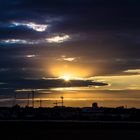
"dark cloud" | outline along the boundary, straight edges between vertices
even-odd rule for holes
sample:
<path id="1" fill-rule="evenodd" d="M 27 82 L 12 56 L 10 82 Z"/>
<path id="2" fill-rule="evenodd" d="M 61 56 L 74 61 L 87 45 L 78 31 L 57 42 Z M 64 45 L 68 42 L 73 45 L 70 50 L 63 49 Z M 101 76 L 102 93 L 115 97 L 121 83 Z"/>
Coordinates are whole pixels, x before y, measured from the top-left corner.
<path id="1" fill-rule="evenodd" d="M 49 79 L 45 80 L 41 79 L 23 79 L 25 80 L 21 79 L 19 79 L 15 81 L 11 80 L 13 81 L 8 81 L 7 83 L 0 85 L 0 87 L 7 88 L 21 89 L 28 88 L 34 88 L 32 89 L 39 88 L 37 89 L 45 88 L 60 87 L 81 87 L 96 86 L 105 86 L 109 85 L 107 83 L 99 82 L 95 82 L 88 80 L 70 80 L 70 81 L 66 83 L 65 80 L 61 79 Z"/>
<path id="2" fill-rule="evenodd" d="M 137 0 L 70 0 L 39 0 L 41 1 L 33 0 L 6 0 L 0 2 L 0 69 L 6 69 L 6 71 L 0 71 L 0 75 L 4 79 L 8 78 L 14 79 L 20 77 L 34 77 L 32 76 L 40 77 L 44 75 L 50 76 L 49 73 L 45 74 L 45 72 L 49 63 L 57 63 L 57 60 L 53 59 L 65 55 L 68 57 L 74 57 L 81 58 L 76 62 L 69 62 L 68 65 L 81 65 L 83 68 L 90 67 L 94 72 L 95 66 L 97 70 L 93 75 L 107 75 L 124 74 L 123 71 L 130 69 L 136 69 L 140 68 L 140 55 L 139 57 L 140 49 L 139 45 L 140 33 L 140 2 Z M 45 32 L 38 32 L 32 29 L 27 28 L 27 26 L 18 26 L 12 27 L 12 22 L 24 23 L 25 22 L 32 22 L 36 24 L 45 24 L 50 26 Z M 58 35 L 68 35 L 72 38 L 68 42 L 58 43 L 53 43 L 43 42 L 47 38 Z M 40 43 L 34 44 L 27 44 L 14 43 L 10 44 L 1 42 L 9 39 L 17 39 L 29 41 L 40 41 Z M 33 54 L 38 56 L 37 58 L 29 59 L 22 56 Z M 42 67 L 45 63 L 45 68 Z"/>

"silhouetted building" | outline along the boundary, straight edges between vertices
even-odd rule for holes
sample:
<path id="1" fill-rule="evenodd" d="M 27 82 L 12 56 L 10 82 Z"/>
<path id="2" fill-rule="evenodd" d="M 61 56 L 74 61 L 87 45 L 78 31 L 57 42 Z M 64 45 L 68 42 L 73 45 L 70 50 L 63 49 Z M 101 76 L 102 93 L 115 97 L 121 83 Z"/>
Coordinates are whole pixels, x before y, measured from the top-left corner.
<path id="1" fill-rule="evenodd" d="M 92 108 L 98 108 L 98 103 L 94 102 L 93 104 L 92 102 Z"/>

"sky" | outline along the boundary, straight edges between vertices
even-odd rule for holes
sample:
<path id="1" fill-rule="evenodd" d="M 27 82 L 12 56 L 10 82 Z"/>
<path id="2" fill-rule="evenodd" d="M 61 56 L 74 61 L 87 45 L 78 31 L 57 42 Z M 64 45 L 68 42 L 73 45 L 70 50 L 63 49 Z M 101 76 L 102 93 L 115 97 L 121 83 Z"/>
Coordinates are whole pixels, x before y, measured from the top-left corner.
<path id="1" fill-rule="evenodd" d="M 1 0 L 0 3 L 0 83 L 1 85 L 8 82 L 8 81 L 22 79 L 30 79 L 55 78 L 67 75 L 74 77 L 93 79 L 106 82 L 112 85 L 111 89 L 120 90 L 118 89 L 140 90 L 140 14 L 140 0 L 38 0 Z"/>

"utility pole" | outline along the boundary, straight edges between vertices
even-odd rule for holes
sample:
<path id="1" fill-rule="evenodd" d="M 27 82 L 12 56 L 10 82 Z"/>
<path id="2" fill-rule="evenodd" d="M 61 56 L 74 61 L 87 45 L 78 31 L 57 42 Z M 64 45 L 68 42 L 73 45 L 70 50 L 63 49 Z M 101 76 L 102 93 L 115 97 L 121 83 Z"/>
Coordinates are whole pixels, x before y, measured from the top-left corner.
<path id="1" fill-rule="evenodd" d="M 65 98 L 62 96 L 60 97 L 62 101 L 61 102 L 63 108 L 64 103 L 63 99 Z"/>
<path id="2" fill-rule="evenodd" d="M 42 106 L 42 101 L 40 97 L 40 109 Z"/>
<path id="3" fill-rule="evenodd" d="M 34 109 L 34 98 L 35 90 L 32 90 L 32 106 Z"/>
<path id="4" fill-rule="evenodd" d="M 27 99 L 28 97 L 27 102 L 27 107 L 29 107 L 30 103 L 29 105 L 30 101 L 29 103 L 30 93 L 28 91 L 27 97 L 28 95 Z"/>
<path id="5" fill-rule="evenodd" d="M 55 103 L 54 103 L 57 108 L 58 104 L 57 99 Z"/>
<path id="6" fill-rule="evenodd" d="M 13 106 L 17 105 L 16 104 L 16 97 L 17 93 L 15 92 L 14 91 L 14 95 Z"/>

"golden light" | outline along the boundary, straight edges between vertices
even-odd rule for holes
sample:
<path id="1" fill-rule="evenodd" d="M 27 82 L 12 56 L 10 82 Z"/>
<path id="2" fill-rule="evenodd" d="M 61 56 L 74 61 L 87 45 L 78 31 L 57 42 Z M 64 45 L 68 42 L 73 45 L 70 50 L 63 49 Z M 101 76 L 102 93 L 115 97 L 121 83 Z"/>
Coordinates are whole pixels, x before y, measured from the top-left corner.
<path id="1" fill-rule="evenodd" d="M 61 79 L 65 79 L 63 80 L 67 82 L 70 81 L 71 77 L 68 75 L 64 75 L 59 77 Z"/>
<path id="2" fill-rule="evenodd" d="M 89 67 L 85 67 L 82 65 L 77 65 L 72 63 L 72 64 L 56 63 L 54 64 L 50 64 L 48 67 L 50 68 L 46 68 L 49 70 L 50 75 L 52 75 L 52 77 L 56 77 L 69 80 L 70 79 L 77 79 L 90 77 L 91 69 Z"/>

